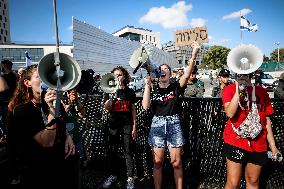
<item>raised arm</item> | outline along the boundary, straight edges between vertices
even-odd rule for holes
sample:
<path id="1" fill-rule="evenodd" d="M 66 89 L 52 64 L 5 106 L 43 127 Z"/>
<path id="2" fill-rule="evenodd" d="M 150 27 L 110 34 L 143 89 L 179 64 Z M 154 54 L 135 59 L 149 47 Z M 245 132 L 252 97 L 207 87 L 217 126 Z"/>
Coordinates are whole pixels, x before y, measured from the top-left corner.
<path id="1" fill-rule="evenodd" d="M 45 100 L 48 105 L 49 109 L 49 113 L 47 117 L 48 121 L 48 124 L 47 124 L 45 129 L 37 133 L 34 137 L 34 138 L 41 146 L 46 147 L 51 147 L 54 145 L 54 141 L 56 136 L 57 130 L 57 125 L 55 121 L 54 122 L 55 109 L 53 106 L 53 101 L 56 100 L 56 92 L 53 90 L 49 90 L 45 95 Z"/>
<path id="2" fill-rule="evenodd" d="M 192 55 L 191 59 L 188 60 L 188 66 L 186 66 L 185 70 L 184 68 L 184 73 L 181 77 L 179 81 L 180 87 L 184 87 L 187 84 L 188 80 L 189 79 L 194 67 L 196 58 L 197 56 L 198 51 L 199 53 L 200 45 L 195 41 L 191 43 L 191 46 L 193 50 L 192 51 Z"/>
<path id="3" fill-rule="evenodd" d="M 150 108 L 150 104 L 151 100 L 150 97 L 151 89 L 151 85 L 152 85 L 150 76 L 147 76 L 145 79 L 145 87 L 143 95 L 142 106 L 144 110 L 146 110 Z"/>
<path id="4" fill-rule="evenodd" d="M 239 101 L 239 97 L 238 82 L 236 82 L 236 91 L 233 97 L 230 102 L 228 102 L 224 105 L 224 109 L 226 114 L 229 118 L 232 118 L 235 114 L 237 111 L 239 104 L 238 105 Z M 223 91 L 223 93 L 225 92 L 227 91 Z"/>

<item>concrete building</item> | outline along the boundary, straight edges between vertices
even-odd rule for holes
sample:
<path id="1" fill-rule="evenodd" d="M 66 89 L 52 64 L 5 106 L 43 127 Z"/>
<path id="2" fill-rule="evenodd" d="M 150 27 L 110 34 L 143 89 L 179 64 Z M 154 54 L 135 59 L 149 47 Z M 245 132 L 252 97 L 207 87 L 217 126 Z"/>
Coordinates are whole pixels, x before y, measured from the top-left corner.
<path id="1" fill-rule="evenodd" d="M 159 48 L 161 48 L 160 41 L 160 33 L 158 32 L 153 32 L 152 30 L 141 28 L 135 28 L 134 26 L 130 26 L 128 25 L 124 27 L 113 33 L 114 36 L 122 37 L 129 40 L 133 41 L 137 41 L 143 44 L 151 44 Z"/>
<path id="2" fill-rule="evenodd" d="M 9 1 L 7 0 L 0 0 L 0 44 L 9 44 L 11 40 L 10 33 L 10 26 L 9 9 Z"/>
<path id="3" fill-rule="evenodd" d="M 24 67 L 26 62 L 25 56 L 25 52 L 27 51 L 33 63 L 38 63 L 41 58 L 46 55 L 50 53 L 52 53 L 56 51 L 56 45 L 54 44 L 7 44 L 3 45 L 0 45 L 0 60 L 7 59 L 12 61 L 14 65 L 13 64 L 13 69 L 16 70 L 19 68 Z M 60 52 L 73 56 L 73 45 L 65 44 L 60 44 L 59 48 L 59 52 Z"/>
<path id="4" fill-rule="evenodd" d="M 141 43 L 135 40 L 133 41 L 118 37 L 108 33 L 98 28 L 86 23 L 73 18 L 73 30 L 74 58 L 79 64 L 82 69 L 93 69 L 97 73 L 101 74 L 101 75 L 111 71 L 115 67 L 120 65 L 126 68 L 132 76 L 132 74 L 134 69 L 130 67 L 129 62 L 132 55 L 135 50 L 141 47 Z M 149 44 L 144 46 L 145 47 L 149 56 L 150 60 L 157 65 L 164 63 L 168 63 L 171 67 L 175 67 L 178 65 L 178 61 L 174 57 L 168 53 L 160 49 L 153 45 Z M 138 75 L 142 72 L 137 72 Z"/>
<path id="5" fill-rule="evenodd" d="M 180 66 L 184 66 L 191 57 L 192 52 L 192 48 L 188 47 L 176 47 L 174 42 L 170 41 L 162 45 L 162 50 L 163 50 L 170 53 L 171 54 L 178 60 Z M 209 48 L 209 46 L 205 45 L 201 45 L 201 48 L 198 54 L 197 53 L 196 63 L 197 65 L 201 64 L 203 57 L 206 52 Z"/>

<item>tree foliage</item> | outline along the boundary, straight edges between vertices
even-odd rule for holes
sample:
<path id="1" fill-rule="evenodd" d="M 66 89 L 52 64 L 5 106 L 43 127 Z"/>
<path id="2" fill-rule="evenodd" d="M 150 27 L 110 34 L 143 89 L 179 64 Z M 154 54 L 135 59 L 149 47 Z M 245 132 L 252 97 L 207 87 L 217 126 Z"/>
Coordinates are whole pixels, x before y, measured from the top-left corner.
<path id="1" fill-rule="evenodd" d="M 278 49 L 276 49 L 270 54 L 271 56 L 271 60 L 276 61 L 278 61 Z M 284 62 L 284 48 L 279 48 L 279 56 L 280 62 Z"/>
<path id="2" fill-rule="evenodd" d="M 227 63 L 227 57 L 230 50 L 230 49 L 227 48 L 222 46 L 213 46 L 208 49 L 208 50 L 205 54 L 203 58 L 202 63 L 200 67 L 205 68 L 213 69 L 217 69 L 224 68 L 224 67 Z"/>

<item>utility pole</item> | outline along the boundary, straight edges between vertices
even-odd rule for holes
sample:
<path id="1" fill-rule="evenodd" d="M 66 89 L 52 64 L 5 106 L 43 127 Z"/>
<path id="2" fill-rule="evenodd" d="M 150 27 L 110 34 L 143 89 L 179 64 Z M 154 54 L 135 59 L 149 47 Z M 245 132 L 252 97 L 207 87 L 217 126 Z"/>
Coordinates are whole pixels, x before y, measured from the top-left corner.
<path id="1" fill-rule="evenodd" d="M 279 55 L 279 48 L 280 42 L 276 42 L 273 44 L 277 45 L 278 51 L 278 60 L 277 58 L 278 62 L 277 60 L 278 64 L 280 62 Z"/>

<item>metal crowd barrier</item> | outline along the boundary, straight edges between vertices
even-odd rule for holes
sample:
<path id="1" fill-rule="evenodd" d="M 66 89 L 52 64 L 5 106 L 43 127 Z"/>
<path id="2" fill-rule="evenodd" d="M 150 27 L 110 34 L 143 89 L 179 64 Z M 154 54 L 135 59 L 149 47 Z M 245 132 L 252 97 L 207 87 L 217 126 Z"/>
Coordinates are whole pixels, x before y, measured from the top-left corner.
<path id="1" fill-rule="evenodd" d="M 224 157 L 222 155 L 223 145 L 222 134 L 227 118 L 222 108 L 222 101 L 218 98 L 183 98 L 181 102 L 180 112 L 181 116 L 183 132 L 185 139 L 183 158 L 184 177 L 186 188 L 193 189 L 224 188 L 226 177 L 226 166 Z M 87 114 L 86 118 L 79 120 L 82 137 L 86 156 L 88 161 L 96 161 L 97 159 L 108 160 L 108 123 L 109 115 L 103 110 L 102 97 L 98 96 L 90 96 L 85 100 L 86 96 L 81 96 L 81 101 L 86 104 Z M 144 111 L 141 104 L 142 98 L 138 97 L 136 102 L 137 114 L 137 138 L 135 142 L 135 158 L 136 176 L 139 178 L 152 178 L 152 156 L 150 147 L 148 145 L 147 140 L 151 122 L 152 115 L 150 111 Z M 270 189 L 279 189 L 284 188 L 284 162 L 273 162 L 269 159 L 267 164 L 263 169 L 261 177 L 261 186 Z M 273 125 L 273 131 L 278 149 L 284 154 L 284 112 L 284 101 L 272 99 L 273 106 L 275 111 L 274 115 L 271 117 Z M 167 151 L 163 169 L 165 170 L 164 179 L 167 182 L 174 183 L 172 168 L 169 160 L 169 154 Z M 123 160 L 123 151 L 121 146 L 118 154 Z M 242 179 L 241 188 L 245 188 L 245 183 Z"/>

